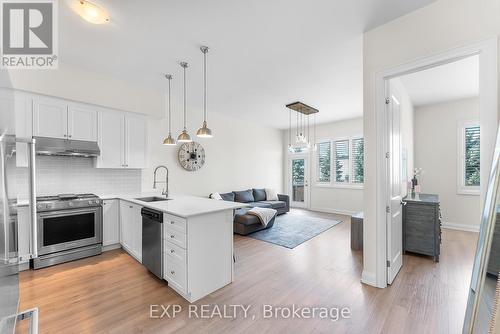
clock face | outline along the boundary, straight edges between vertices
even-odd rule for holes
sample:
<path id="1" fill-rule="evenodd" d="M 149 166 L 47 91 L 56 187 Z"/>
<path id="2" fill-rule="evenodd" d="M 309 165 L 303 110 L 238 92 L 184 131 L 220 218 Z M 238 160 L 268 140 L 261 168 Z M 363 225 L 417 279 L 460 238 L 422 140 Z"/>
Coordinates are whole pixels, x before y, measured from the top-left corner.
<path id="1" fill-rule="evenodd" d="M 186 170 L 191 171 L 196 171 L 200 169 L 204 165 L 205 161 L 205 151 L 203 147 L 199 143 L 195 142 L 189 142 L 181 145 L 178 152 L 178 157 L 180 165 Z"/>

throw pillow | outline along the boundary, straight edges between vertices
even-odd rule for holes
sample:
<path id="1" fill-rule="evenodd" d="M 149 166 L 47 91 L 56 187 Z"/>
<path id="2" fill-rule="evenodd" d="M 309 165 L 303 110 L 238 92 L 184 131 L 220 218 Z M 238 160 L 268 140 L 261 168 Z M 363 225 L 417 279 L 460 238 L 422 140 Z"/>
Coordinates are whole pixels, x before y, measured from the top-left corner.
<path id="1" fill-rule="evenodd" d="M 278 195 L 276 190 L 267 188 L 265 189 L 266 195 L 266 200 L 269 201 L 277 201 L 279 200 Z"/>
<path id="2" fill-rule="evenodd" d="M 253 192 L 252 189 L 248 189 L 250 190 L 240 191 L 233 191 L 233 192 L 235 195 L 235 200 L 236 202 L 245 203 L 254 202 Z"/>
<path id="3" fill-rule="evenodd" d="M 229 192 L 231 193 L 224 193 L 220 194 L 221 198 L 225 201 L 229 201 L 234 202 L 235 196 L 233 192 Z"/>
<path id="4" fill-rule="evenodd" d="M 261 201 L 265 201 L 266 199 L 266 194 L 265 189 L 253 189 L 253 193 L 254 199 L 256 202 Z"/>
<path id="5" fill-rule="evenodd" d="M 213 193 L 209 196 L 213 199 L 217 200 L 221 200 L 223 199 L 219 193 L 215 192 L 216 193 Z"/>

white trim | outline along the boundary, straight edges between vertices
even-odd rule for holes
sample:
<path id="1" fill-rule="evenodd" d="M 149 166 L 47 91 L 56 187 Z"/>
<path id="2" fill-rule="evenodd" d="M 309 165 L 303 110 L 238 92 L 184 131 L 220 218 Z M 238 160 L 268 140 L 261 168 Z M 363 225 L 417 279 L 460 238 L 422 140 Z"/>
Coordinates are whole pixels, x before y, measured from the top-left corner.
<path id="1" fill-rule="evenodd" d="M 311 211 L 312 211 L 324 213 L 330 213 L 335 214 L 346 215 L 351 216 L 357 213 L 362 211 L 363 210 L 355 211 L 346 210 L 338 209 L 327 208 L 317 207 L 312 207 L 308 210 Z"/>
<path id="2" fill-rule="evenodd" d="M 375 72 L 373 77 L 364 79 L 373 81 L 372 87 L 374 95 L 374 107 L 376 127 L 375 134 L 376 138 L 375 143 L 376 171 L 375 185 L 376 189 L 375 238 L 375 249 L 369 249 L 370 253 L 375 251 L 375 278 L 366 273 L 362 274 L 370 279 L 364 279 L 365 283 L 378 287 L 385 288 L 387 284 L 386 257 L 387 247 L 387 215 L 385 210 L 388 191 L 387 166 L 386 160 L 388 127 L 386 119 L 386 103 L 388 80 L 400 76 L 446 64 L 475 55 L 479 55 L 480 61 L 480 108 L 481 130 L 483 134 L 481 144 L 481 166 L 485 166 L 481 171 L 481 179 L 487 179 L 488 170 L 487 166 L 491 165 L 492 150 L 495 143 L 495 136 L 498 120 L 498 83 L 497 78 L 498 72 L 497 67 L 498 57 L 497 40 L 496 36 L 481 42 L 453 49 L 401 65 Z M 481 207 L 483 202 L 486 182 L 482 182 L 481 191 Z M 369 231 L 364 229 L 364 241 L 374 236 L 365 234 Z M 366 253 L 368 247 L 364 247 Z"/>
<path id="3" fill-rule="evenodd" d="M 102 247 L 102 251 L 104 252 L 116 249 L 122 248 L 122 247 L 120 243 L 116 243 L 118 244 L 114 244 L 105 246 Z"/>
<path id="4" fill-rule="evenodd" d="M 377 282 L 376 275 L 373 273 L 363 270 L 362 273 L 361 282 L 372 286 L 377 286 Z"/>
<path id="5" fill-rule="evenodd" d="M 476 120 L 463 120 L 457 122 L 457 194 L 462 195 L 475 195 L 479 196 L 481 191 L 479 186 L 466 186 L 464 177 L 465 175 L 465 128 L 470 127 L 480 126 L 480 120 L 474 119 Z"/>
<path id="6" fill-rule="evenodd" d="M 30 270 L 30 268 L 29 261 L 21 263 L 19 263 L 18 269 L 19 271 L 23 271 Z"/>
<path id="7" fill-rule="evenodd" d="M 443 222 L 442 224 L 442 228 L 456 230 L 470 232 L 478 233 L 479 231 L 479 225 L 476 226 L 449 222 Z"/>

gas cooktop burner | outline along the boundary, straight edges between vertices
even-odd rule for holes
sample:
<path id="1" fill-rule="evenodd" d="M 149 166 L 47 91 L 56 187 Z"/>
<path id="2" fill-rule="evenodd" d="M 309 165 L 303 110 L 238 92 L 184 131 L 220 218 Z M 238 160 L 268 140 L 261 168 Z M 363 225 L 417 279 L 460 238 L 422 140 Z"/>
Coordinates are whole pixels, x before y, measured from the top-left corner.
<path id="1" fill-rule="evenodd" d="M 91 194 L 62 194 L 55 196 L 45 196 L 37 197 L 37 211 L 52 211 L 56 210 L 91 207 L 96 207 L 101 206 L 101 201 L 97 195 Z"/>
<path id="2" fill-rule="evenodd" d="M 92 199 L 97 198 L 99 197 L 93 194 L 58 194 L 60 195 L 52 196 L 41 196 L 36 198 L 37 202 L 56 201 L 63 201 L 79 199 Z"/>

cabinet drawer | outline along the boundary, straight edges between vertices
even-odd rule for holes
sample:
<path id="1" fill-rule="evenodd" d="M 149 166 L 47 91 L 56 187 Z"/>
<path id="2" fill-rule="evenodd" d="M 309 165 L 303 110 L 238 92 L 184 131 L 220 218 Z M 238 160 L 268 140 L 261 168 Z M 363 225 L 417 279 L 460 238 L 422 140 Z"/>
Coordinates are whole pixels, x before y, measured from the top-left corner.
<path id="1" fill-rule="evenodd" d="M 165 231 L 164 240 L 165 240 L 185 249 L 186 247 L 186 234 L 185 234 L 174 229 L 170 229 L 166 228 Z"/>
<path id="2" fill-rule="evenodd" d="M 182 218 L 171 215 L 164 214 L 164 223 L 166 227 L 166 229 L 171 230 L 176 230 L 178 231 L 186 234 L 186 220 Z"/>
<path id="3" fill-rule="evenodd" d="M 170 257 L 177 261 L 185 264 L 186 262 L 186 250 L 180 247 L 169 241 L 164 241 L 165 247 L 164 246 L 165 253 L 165 257 L 169 256 Z"/>
<path id="4" fill-rule="evenodd" d="M 186 293 L 187 289 L 186 282 L 186 267 L 182 264 L 177 261 L 173 260 L 168 254 L 165 258 L 165 263 L 164 265 L 165 271 L 164 275 L 169 284 L 169 285 L 183 293 Z"/>

